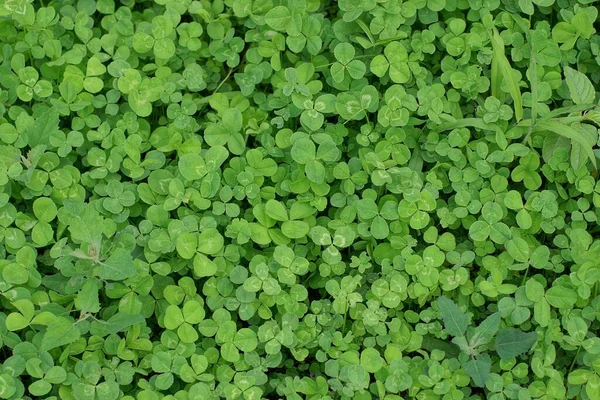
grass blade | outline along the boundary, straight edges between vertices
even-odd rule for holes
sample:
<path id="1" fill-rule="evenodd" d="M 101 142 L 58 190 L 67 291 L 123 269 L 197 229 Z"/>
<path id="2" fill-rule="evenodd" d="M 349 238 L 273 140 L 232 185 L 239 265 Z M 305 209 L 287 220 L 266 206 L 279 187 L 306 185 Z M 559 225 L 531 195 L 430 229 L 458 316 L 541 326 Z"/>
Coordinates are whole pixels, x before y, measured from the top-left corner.
<path id="1" fill-rule="evenodd" d="M 504 93 L 501 89 L 502 80 L 502 76 L 497 58 L 493 56 L 491 66 L 491 94 L 498 99 L 504 104 Z"/>
<path id="2" fill-rule="evenodd" d="M 506 80 L 513 103 L 515 115 L 518 123 L 523 117 L 523 112 L 522 97 L 518 83 L 514 78 L 513 73 L 512 75 L 513 70 L 505 54 L 505 49 L 503 41 L 495 27 L 493 33 L 491 36 L 491 40 L 493 51 L 493 62 L 497 63 L 499 72 L 504 80 Z"/>
<path id="3" fill-rule="evenodd" d="M 556 121 L 538 121 L 534 127 L 532 132 L 542 132 L 546 131 L 554 133 L 567 138 L 581 145 L 587 156 L 591 161 L 595 169 L 597 169 L 596 157 L 593 151 L 592 145 L 586 140 L 584 136 L 571 127 Z"/>
<path id="4" fill-rule="evenodd" d="M 486 130 L 497 131 L 501 129 L 497 125 L 485 123 L 482 118 L 464 118 L 466 119 L 455 120 L 457 121 L 446 122 L 434 128 L 435 131 L 443 131 L 450 130 L 458 128 L 469 127 L 476 128 L 482 130 Z"/>
<path id="5" fill-rule="evenodd" d="M 579 105 L 575 105 L 566 107 L 562 107 L 554 110 L 544 115 L 544 116 L 540 118 L 545 120 L 557 117 L 561 115 L 579 112 L 583 112 L 598 106 L 593 104 L 581 104 Z"/>
<path id="6" fill-rule="evenodd" d="M 529 68 L 530 72 L 529 74 L 531 95 L 531 128 L 536 123 L 538 112 L 538 91 L 537 68 L 537 64 L 534 49 L 533 43 L 531 43 L 531 49 L 530 64 Z"/>

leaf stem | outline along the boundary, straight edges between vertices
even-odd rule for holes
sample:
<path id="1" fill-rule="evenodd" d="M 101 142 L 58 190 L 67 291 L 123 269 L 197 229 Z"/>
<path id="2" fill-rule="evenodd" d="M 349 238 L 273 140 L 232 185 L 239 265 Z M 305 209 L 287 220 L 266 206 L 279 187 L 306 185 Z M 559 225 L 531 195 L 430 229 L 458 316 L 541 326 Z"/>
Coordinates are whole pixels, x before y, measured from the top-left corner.
<path id="1" fill-rule="evenodd" d="M 230 68 L 229 72 L 227 74 L 219 84 L 214 90 L 212 94 L 216 93 L 225 83 L 229 78 L 233 72 L 234 70 L 234 68 Z"/>
<path id="2" fill-rule="evenodd" d="M 353 61 L 354 59 L 358 59 L 371 58 L 375 56 L 371 54 L 363 54 L 361 55 L 360 55 L 353 57 Z M 328 67 L 334 64 L 339 61 L 336 60 L 327 64 L 320 65 L 317 67 L 316 67 L 317 69 L 324 68 Z"/>
<path id="3" fill-rule="evenodd" d="M 531 42 L 530 71 L 530 82 L 532 102 L 531 107 L 531 122 L 526 135 L 523 141 L 523 143 L 527 142 L 531 135 L 533 131 L 534 126 L 536 123 L 538 111 L 538 104 L 537 71 L 537 66 L 534 53 L 533 42 Z"/>
<path id="4" fill-rule="evenodd" d="M 390 38 L 378 40 L 379 41 L 374 42 L 374 46 L 382 45 L 388 42 L 394 41 L 395 40 L 399 40 L 406 39 L 407 35 L 405 34 L 400 34 L 400 35 Z"/>
<path id="5" fill-rule="evenodd" d="M 529 263 L 525 271 L 521 284 L 522 287 L 525 282 L 526 277 L 527 278 L 530 266 Z"/>
<path id="6" fill-rule="evenodd" d="M 572 370 L 575 364 L 580 353 L 580 352 L 582 345 L 580 344 L 578 348 L 574 358 L 572 362 L 568 371 L 569 374 Z"/>
<path id="7" fill-rule="evenodd" d="M 213 95 L 218 92 L 218 91 L 225 83 L 229 78 L 233 72 L 235 68 L 230 68 L 229 72 L 227 74 L 221 81 L 209 96 L 207 96 L 200 100 L 208 99 L 208 101 L 205 101 L 201 108 L 197 111 L 198 114 L 203 111 L 203 110 L 206 106 L 210 100 Z"/>

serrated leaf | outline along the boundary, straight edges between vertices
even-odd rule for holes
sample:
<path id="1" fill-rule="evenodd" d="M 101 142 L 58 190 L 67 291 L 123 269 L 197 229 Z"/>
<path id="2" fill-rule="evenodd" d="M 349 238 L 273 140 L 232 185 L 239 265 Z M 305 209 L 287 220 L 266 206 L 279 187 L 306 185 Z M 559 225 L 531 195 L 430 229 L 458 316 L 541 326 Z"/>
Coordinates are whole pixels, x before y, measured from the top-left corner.
<path id="1" fill-rule="evenodd" d="M 565 80 L 568 87 L 571 98 L 576 105 L 593 103 L 595 98 L 595 90 L 593 85 L 586 75 L 566 65 L 564 69 Z"/>
<path id="2" fill-rule="evenodd" d="M 31 148 L 33 148 L 39 145 L 48 145 L 49 143 L 50 135 L 59 130 L 59 112 L 53 107 L 48 109 L 35 118 L 34 122 L 27 130 L 28 143 Z"/>
<path id="3" fill-rule="evenodd" d="M 52 349 L 75 342 L 82 335 L 73 321 L 62 317 L 57 317 L 57 319 L 52 323 L 48 325 L 41 342 L 41 350 L 46 351 L 52 350 Z"/>
<path id="4" fill-rule="evenodd" d="M 490 357 L 486 354 L 482 354 L 474 359 L 468 361 L 462 366 L 471 378 L 476 386 L 480 387 L 484 387 L 490 375 L 491 366 L 491 362 Z"/>
<path id="5" fill-rule="evenodd" d="M 465 333 L 469 323 L 468 316 L 464 313 L 461 310 L 454 302 L 445 296 L 441 296 L 437 301 L 444 323 L 445 329 L 447 333 L 453 336 L 461 336 Z"/>
<path id="6" fill-rule="evenodd" d="M 144 317 L 138 314 L 134 315 L 124 313 L 120 312 L 111 317 L 107 322 L 106 320 L 105 328 L 107 332 L 111 334 L 115 334 L 124 330 L 136 324 L 144 321 Z"/>
<path id="7" fill-rule="evenodd" d="M 499 331 L 496 337 L 494 348 L 498 354 L 503 359 L 507 359 L 515 357 L 530 350 L 537 341 L 537 332 L 527 332 L 527 333 L 515 328 L 506 328 Z"/>
<path id="8" fill-rule="evenodd" d="M 501 316 L 500 312 L 496 312 L 487 317 L 474 331 L 473 335 L 470 341 L 474 346 L 477 346 L 488 343 L 498 331 L 500 326 Z"/>
<path id="9" fill-rule="evenodd" d="M 106 260 L 97 262 L 98 266 L 95 269 L 96 275 L 101 279 L 117 281 L 129 278 L 135 275 L 135 268 L 133 264 L 133 259 L 130 252 L 123 249 L 116 249 Z"/>
<path id="10" fill-rule="evenodd" d="M 95 279 L 91 279 L 84 283 L 82 289 L 78 293 L 75 299 L 75 307 L 85 313 L 96 313 L 100 310 L 99 293 L 100 286 L 101 286 L 99 281 Z"/>

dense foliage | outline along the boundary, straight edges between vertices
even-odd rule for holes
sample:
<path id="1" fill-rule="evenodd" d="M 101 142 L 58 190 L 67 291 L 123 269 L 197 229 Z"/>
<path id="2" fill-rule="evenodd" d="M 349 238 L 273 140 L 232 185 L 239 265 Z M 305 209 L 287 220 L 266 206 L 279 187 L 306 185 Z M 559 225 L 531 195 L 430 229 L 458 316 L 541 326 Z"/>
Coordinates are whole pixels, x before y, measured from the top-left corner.
<path id="1" fill-rule="evenodd" d="M 279 399 L 339 400 L 462 399 L 600 399 L 600 228 L 600 185 L 596 168 L 599 139 L 600 36 L 594 30 L 599 10 L 591 0 L 51 0 L 0 0 L 0 399 L 148 400 Z"/>

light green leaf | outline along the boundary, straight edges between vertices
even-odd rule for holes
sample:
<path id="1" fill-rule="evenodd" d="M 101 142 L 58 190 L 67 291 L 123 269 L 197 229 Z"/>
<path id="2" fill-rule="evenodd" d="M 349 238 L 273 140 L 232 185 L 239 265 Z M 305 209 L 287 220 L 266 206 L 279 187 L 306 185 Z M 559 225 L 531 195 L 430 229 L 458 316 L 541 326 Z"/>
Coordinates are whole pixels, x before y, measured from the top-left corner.
<path id="1" fill-rule="evenodd" d="M 75 307 L 85 313 L 96 313 L 100 310 L 101 306 L 99 300 L 99 290 L 101 286 L 100 282 L 96 279 L 92 279 L 85 282 L 82 288 L 77 295 L 75 299 Z"/>
<path id="2" fill-rule="evenodd" d="M 565 287 L 558 286 L 554 286 L 547 290 L 545 295 L 546 299 L 550 305 L 556 308 L 563 309 L 571 309 L 576 302 L 578 297 L 576 292 L 572 290 Z"/>
<path id="3" fill-rule="evenodd" d="M 130 252 L 124 249 L 116 249 L 105 261 L 99 261 L 96 268 L 94 270 L 96 275 L 101 279 L 117 281 L 118 280 L 123 280 L 131 277 L 135 275 L 135 268 L 133 263 L 133 259 Z"/>
<path id="4" fill-rule="evenodd" d="M 279 31 L 283 31 L 287 29 L 288 24 L 291 19 L 291 14 L 287 7 L 283 6 L 277 6 L 270 9 L 265 16 L 265 20 L 270 27 L 274 29 Z"/>
<path id="5" fill-rule="evenodd" d="M 276 200 L 271 200 L 266 201 L 265 207 L 265 211 L 267 215 L 271 218 L 275 219 L 277 221 L 284 221 L 288 220 L 288 215 L 284 205 L 280 202 Z"/>
<path id="6" fill-rule="evenodd" d="M 57 317 L 54 322 L 48 325 L 41 342 L 41 350 L 47 351 L 75 342 L 82 335 L 74 322 L 66 318 L 61 317 Z"/>
<path id="7" fill-rule="evenodd" d="M 594 102 L 595 94 L 594 86 L 586 75 L 566 65 L 564 69 L 565 80 L 568 87 L 571 98 L 575 104 L 588 104 Z"/>
<path id="8" fill-rule="evenodd" d="M 28 143 L 31 148 L 33 148 L 39 145 L 48 145 L 49 143 L 50 135 L 59 129 L 59 115 L 57 110 L 53 107 L 46 110 L 34 119 L 34 123 L 27 128 Z"/>

